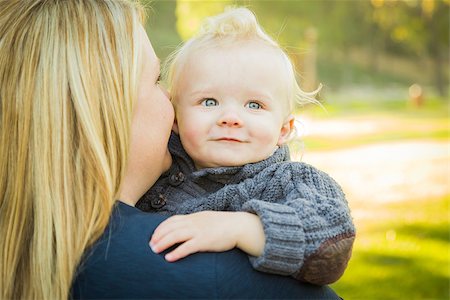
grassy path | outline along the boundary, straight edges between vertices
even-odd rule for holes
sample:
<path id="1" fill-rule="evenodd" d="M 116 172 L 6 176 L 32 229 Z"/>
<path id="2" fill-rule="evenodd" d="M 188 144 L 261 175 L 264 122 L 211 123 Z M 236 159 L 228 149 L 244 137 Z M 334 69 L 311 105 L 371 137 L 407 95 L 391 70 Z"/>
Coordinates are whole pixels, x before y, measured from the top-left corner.
<path id="1" fill-rule="evenodd" d="M 450 141 L 418 140 L 409 140 L 400 142 L 379 143 L 331 151 L 306 152 L 303 156 L 302 160 L 330 173 L 343 187 L 354 206 L 362 205 L 366 206 L 373 202 L 379 203 L 424 198 L 435 198 L 450 195 Z"/>

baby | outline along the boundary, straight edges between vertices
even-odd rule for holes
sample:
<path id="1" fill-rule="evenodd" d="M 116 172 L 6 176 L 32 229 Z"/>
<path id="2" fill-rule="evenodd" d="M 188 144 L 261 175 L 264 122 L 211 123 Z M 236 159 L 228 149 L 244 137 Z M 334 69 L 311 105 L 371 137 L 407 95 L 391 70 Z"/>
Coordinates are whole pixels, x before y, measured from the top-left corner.
<path id="1" fill-rule="evenodd" d="M 169 145 L 173 160 L 172 166 L 140 200 L 136 206 L 145 211 L 156 211 L 174 215 L 161 224 L 155 231 L 150 242 L 153 251 L 159 253 L 177 244 L 175 249 L 164 257 L 170 262 L 199 251 L 224 251 L 237 247 L 249 254 L 251 264 L 256 270 L 290 276 L 299 280 L 321 285 L 334 282 L 342 275 L 350 258 L 355 235 L 355 230 L 345 196 L 336 182 L 326 174 L 305 163 L 290 161 L 287 144 L 294 131 L 293 107 L 296 101 L 302 103 L 314 101 L 309 94 L 302 92 L 296 81 L 294 68 L 288 57 L 273 39 L 263 32 L 252 12 L 244 8 L 237 8 L 208 19 L 198 35 L 186 42 L 171 58 L 167 78 L 176 115 L 176 119 Z"/>

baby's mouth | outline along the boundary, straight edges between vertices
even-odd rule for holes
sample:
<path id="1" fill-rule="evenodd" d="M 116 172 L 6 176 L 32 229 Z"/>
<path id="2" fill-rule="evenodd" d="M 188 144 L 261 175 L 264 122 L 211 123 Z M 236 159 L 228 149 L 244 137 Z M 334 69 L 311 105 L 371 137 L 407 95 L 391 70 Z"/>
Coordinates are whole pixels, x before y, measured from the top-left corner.
<path id="1" fill-rule="evenodd" d="M 231 142 L 237 142 L 239 143 L 246 142 L 242 140 L 237 138 L 229 137 L 221 137 L 214 140 L 218 141 Z"/>

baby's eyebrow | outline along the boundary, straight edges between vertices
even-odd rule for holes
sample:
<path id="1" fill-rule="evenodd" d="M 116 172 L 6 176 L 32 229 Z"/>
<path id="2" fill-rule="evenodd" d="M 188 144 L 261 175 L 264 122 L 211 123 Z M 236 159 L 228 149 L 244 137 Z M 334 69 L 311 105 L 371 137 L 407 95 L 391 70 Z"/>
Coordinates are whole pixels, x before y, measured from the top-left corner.
<path id="1" fill-rule="evenodd" d="M 194 96 L 198 96 L 211 95 L 212 93 L 209 88 L 205 87 L 205 88 L 196 89 L 189 92 L 189 95 Z"/>
<path id="2" fill-rule="evenodd" d="M 251 91 L 253 92 L 249 92 L 249 94 L 248 94 L 250 98 L 256 98 L 253 100 L 265 100 L 272 99 L 273 97 L 271 93 L 267 93 L 259 91 Z"/>

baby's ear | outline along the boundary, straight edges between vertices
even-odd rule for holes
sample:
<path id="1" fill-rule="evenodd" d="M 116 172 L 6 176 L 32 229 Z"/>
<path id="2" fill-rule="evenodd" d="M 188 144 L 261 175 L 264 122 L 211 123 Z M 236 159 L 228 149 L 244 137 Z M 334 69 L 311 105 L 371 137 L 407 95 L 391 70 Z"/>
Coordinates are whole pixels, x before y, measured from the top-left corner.
<path id="1" fill-rule="evenodd" d="M 290 137 L 291 132 L 294 130 L 294 123 L 295 119 L 293 115 L 289 115 L 282 127 L 281 126 L 280 135 L 277 144 L 279 146 L 280 146 L 288 141 Z"/>
<path id="2" fill-rule="evenodd" d="M 174 120 L 174 122 L 172 127 L 172 131 L 176 133 L 177 134 L 179 134 L 178 126 L 176 117 Z"/>

